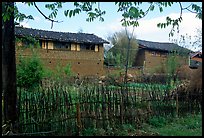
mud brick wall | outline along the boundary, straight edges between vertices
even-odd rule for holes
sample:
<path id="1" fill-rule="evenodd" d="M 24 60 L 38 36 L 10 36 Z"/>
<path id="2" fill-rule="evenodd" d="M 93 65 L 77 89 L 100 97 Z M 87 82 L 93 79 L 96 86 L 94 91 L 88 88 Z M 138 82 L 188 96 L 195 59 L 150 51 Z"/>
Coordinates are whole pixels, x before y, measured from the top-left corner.
<path id="1" fill-rule="evenodd" d="M 63 51 L 48 49 L 50 50 L 42 49 L 34 49 L 38 54 L 42 60 L 43 64 L 51 69 L 56 69 L 56 66 L 59 65 L 63 66 L 63 67 L 70 63 L 72 71 L 77 75 L 78 73 L 80 76 L 84 76 L 91 75 L 89 76 L 96 75 L 98 76 L 103 75 L 104 71 L 103 69 L 104 57 L 104 50 L 102 45 L 99 46 L 99 50 L 98 52 L 92 51 Z M 33 54 L 32 53 L 31 49 L 27 48 L 18 48 L 16 49 L 16 53 L 17 61 L 20 53 L 23 56 L 30 56 Z"/>

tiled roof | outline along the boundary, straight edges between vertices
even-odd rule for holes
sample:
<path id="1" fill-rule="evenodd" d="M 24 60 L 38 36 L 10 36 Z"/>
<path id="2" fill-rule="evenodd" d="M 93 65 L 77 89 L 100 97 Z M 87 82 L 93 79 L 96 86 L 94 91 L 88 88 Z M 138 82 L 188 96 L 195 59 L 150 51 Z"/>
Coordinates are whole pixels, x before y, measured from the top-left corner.
<path id="1" fill-rule="evenodd" d="M 186 48 L 184 48 L 178 45 L 173 43 L 161 42 L 154 42 L 142 40 L 137 39 L 138 44 L 143 47 L 146 48 L 150 49 L 155 50 L 167 51 L 168 52 L 176 50 L 177 51 L 190 52 L 192 51 Z"/>
<path id="2" fill-rule="evenodd" d="M 36 29 L 28 28 L 19 27 L 15 27 L 15 35 L 18 36 L 24 37 L 25 36 L 29 36 L 33 37 L 37 39 L 44 39 L 56 41 L 67 42 L 85 43 L 92 43 L 96 44 L 109 43 L 109 42 L 93 34 L 81 33 L 77 33 L 61 32 L 49 31 Z"/>
<path id="3" fill-rule="evenodd" d="M 190 57 L 192 58 L 198 55 L 198 56 L 202 57 L 202 52 L 198 51 L 199 52 L 190 53 Z"/>

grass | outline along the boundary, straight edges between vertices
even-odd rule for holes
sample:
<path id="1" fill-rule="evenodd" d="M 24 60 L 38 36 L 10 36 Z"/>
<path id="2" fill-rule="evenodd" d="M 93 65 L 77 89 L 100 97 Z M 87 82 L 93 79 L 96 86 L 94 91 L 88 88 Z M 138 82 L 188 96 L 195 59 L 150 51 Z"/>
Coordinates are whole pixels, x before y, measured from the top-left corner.
<path id="1" fill-rule="evenodd" d="M 158 119 L 158 123 L 156 123 L 160 125 L 150 124 L 146 124 L 144 125 L 144 129 L 150 132 L 153 132 L 158 134 L 161 136 L 202 136 L 202 114 L 197 114 L 199 115 L 189 115 L 185 117 L 176 118 L 172 120 L 165 121 L 162 119 Z"/>
<path id="2" fill-rule="evenodd" d="M 183 117 L 177 118 L 157 117 L 152 117 L 149 122 L 150 123 L 144 123 L 142 127 L 143 128 L 137 129 L 129 124 L 125 124 L 118 126 L 113 127 L 115 128 L 108 128 L 105 130 L 101 128 L 95 129 L 97 128 L 88 128 L 84 130 L 83 129 L 82 136 L 202 136 L 202 114 L 197 114 L 199 115 L 190 115 Z"/>

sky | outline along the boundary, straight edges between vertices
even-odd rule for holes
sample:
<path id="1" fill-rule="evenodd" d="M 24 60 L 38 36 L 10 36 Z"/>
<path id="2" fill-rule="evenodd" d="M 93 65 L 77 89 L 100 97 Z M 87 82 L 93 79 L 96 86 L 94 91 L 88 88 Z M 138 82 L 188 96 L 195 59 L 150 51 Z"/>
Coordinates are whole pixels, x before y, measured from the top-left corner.
<path id="1" fill-rule="evenodd" d="M 32 15 L 34 18 L 34 20 L 26 20 L 20 23 L 22 26 L 30 28 L 62 32 L 69 32 L 76 33 L 81 30 L 86 33 L 94 34 L 106 40 L 107 40 L 107 37 L 114 33 L 125 29 L 122 26 L 120 21 L 122 18 L 122 13 L 117 12 L 117 6 L 112 2 L 101 2 L 100 5 L 101 10 L 105 10 L 107 12 L 104 16 L 104 22 L 98 21 L 98 19 L 92 22 L 87 22 L 86 19 L 88 17 L 85 13 L 81 13 L 71 18 L 64 16 L 64 10 L 66 9 L 73 8 L 73 3 L 69 2 L 64 5 L 63 8 L 58 11 L 58 14 L 55 20 L 64 21 L 60 23 L 54 23 L 51 30 L 51 22 L 45 19 L 37 10 L 34 6 L 30 7 L 21 2 L 16 2 L 19 11 L 27 15 Z M 159 42 L 172 42 L 172 40 L 169 40 L 169 33 L 172 27 L 168 27 L 164 29 L 157 28 L 157 23 L 161 22 L 165 22 L 166 17 L 168 16 L 174 19 L 178 18 L 180 14 L 179 4 L 173 4 L 172 7 L 166 8 L 161 14 L 157 8 L 139 21 L 139 27 L 134 29 L 134 34 L 136 38 L 148 41 Z M 196 33 L 196 29 L 202 29 L 202 20 L 195 18 L 196 15 L 185 10 L 183 13 L 183 20 L 180 25 L 179 29 L 179 33 L 174 35 L 173 39 L 179 39 L 181 35 L 187 34 L 192 36 L 192 42 Z M 45 15 L 49 15 L 50 11 L 43 6 L 48 2 L 35 2 L 40 9 Z M 186 7 L 192 3 L 190 2 L 182 2 L 183 7 Z M 194 2 L 201 6 L 203 2 Z M 142 5 L 142 8 L 147 9 L 147 5 Z M 127 29 L 132 33 L 132 28 L 130 27 Z M 199 49 L 188 48 L 195 51 Z"/>

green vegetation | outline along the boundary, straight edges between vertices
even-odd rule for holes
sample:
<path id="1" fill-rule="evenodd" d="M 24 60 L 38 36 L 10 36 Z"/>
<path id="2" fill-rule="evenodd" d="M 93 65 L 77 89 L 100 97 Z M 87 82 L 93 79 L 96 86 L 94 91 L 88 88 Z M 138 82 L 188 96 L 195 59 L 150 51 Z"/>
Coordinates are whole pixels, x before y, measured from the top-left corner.
<path id="1" fill-rule="evenodd" d="M 182 117 L 176 118 L 165 118 L 155 119 L 157 118 L 150 119 L 150 125 L 145 124 L 144 129 L 148 130 L 147 131 L 156 133 L 162 136 L 202 136 L 202 113 L 195 115 L 190 115 Z"/>
<path id="2" fill-rule="evenodd" d="M 130 31 L 129 33 L 128 31 L 126 35 L 126 31 L 122 30 L 124 31 L 120 31 L 116 32 L 107 38 L 112 44 L 114 47 L 111 48 L 106 54 L 105 62 L 110 65 L 112 65 L 123 68 L 126 64 L 127 54 L 128 43 L 129 43 L 128 37 L 130 37 L 131 35 Z M 133 66 L 137 52 L 138 48 L 138 45 L 136 40 L 136 36 L 132 36 L 130 41 L 130 45 L 129 60 L 129 66 Z"/>
<path id="3" fill-rule="evenodd" d="M 146 85 L 141 85 L 139 89 L 137 84 L 134 88 L 129 87 L 130 94 L 128 98 L 127 113 L 125 110 L 124 115 L 130 115 L 124 120 L 125 122 L 121 124 L 120 116 L 122 95 L 121 94 L 122 88 L 114 86 L 115 87 L 97 87 L 90 84 L 85 86 L 83 85 L 79 87 L 67 85 L 68 86 L 62 86 L 57 83 L 46 88 L 40 87 L 33 92 L 21 89 L 18 89 L 20 113 L 21 112 L 19 120 L 21 125 L 20 130 L 21 133 L 29 132 L 28 133 L 55 131 L 54 135 L 71 135 L 94 136 L 130 136 L 175 135 L 201 135 L 201 115 L 196 115 L 192 117 L 184 116 L 183 115 L 176 118 L 175 114 L 176 110 L 175 101 L 165 101 L 165 102 L 152 99 L 154 101 L 145 101 L 145 97 L 142 101 L 138 94 L 142 91 L 143 92 L 148 93 L 152 91 L 153 97 L 157 96 L 158 93 L 162 93 L 162 88 L 166 88 L 162 85 L 154 85 L 150 86 L 145 90 Z M 80 104 L 81 123 L 82 121 L 83 127 L 80 132 L 78 131 L 76 115 L 78 119 L 77 107 L 76 104 Z M 150 106 L 154 114 L 149 116 L 145 113 Z M 132 119 L 132 115 L 138 117 L 135 121 L 128 119 Z M 106 111 L 111 111 L 108 115 Z M 184 132 L 183 133 L 179 131 L 180 129 Z M 179 106 L 180 110 L 183 106 Z M 115 113 L 114 117 L 111 113 Z M 172 128 L 172 131 L 168 130 Z M 190 130 L 188 134 L 188 130 Z"/>
<path id="4" fill-rule="evenodd" d="M 35 87 L 38 86 L 43 78 L 43 66 L 39 57 L 37 54 L 38 53 L 33 52 L 33 55 L 30 57 L 24 57 L 20 56 L 19 59 L 19 64 L 17 64 L 17 85 L 21 87 L 24 87 L 30 89 Z"/>
<path id="5" fill-rule="evenodd" d="M 122 125 L 118 125 L 113 128 L 109 127 L 105 128 L 107 129 L 100 128 L 96 129 L 98 128 L 88 128 L 83 130 L 82 135 L 83 136 L 129 136 L 132 132 L 132 134 L 136 132 L 136 128 L 130 124 L 124 124 Z"/>
<path id="6" fill-rule="evenodd" d="M 92 128 L 88 128 L 83 131 L 82 136 L 202 136 L 202 117 L 201 113 L 196 115 L 190 115 L 178 118 L 171 118 L 163 117 L 157 116 L 159 117 L 153 116 L 155 117 L 150 118 L 148 123 L 144 123 L 140 129 L 136 129 L 133 125 L 129 124 L 127 124 L 119 125 L 113 128 L 101 129 Z"/>
<path id="7" fill-rule="evenodd" d="M 52 78 L 57 81 L 64 81 L 64 79 L 69 79 L 74 76 L 76 75 L 71 71 L 71 64 L 69 63 L 64 66 L 62 65 L 61 61 L 58 61 L 56 66 L 53 71 L 49 70 L 52 72 L 52 76 L 49 76 Z"/>
<path id="8" fill-rule="evenodd" d="M 39 40 L 36 39 L 30 36 L 25 36 L 27 37 L 23 37 L 21 38 L 15 37 L 15 40 L 18 44 L 18 42 L 22 42 L 24 45 L 23 49 L 24 48 L 40 48 L 40 45 Z"/>
<path id="9" fill-rule="evenodd" d="M 71 64 L 67 64 L 64 68 L 64 71 L 67 77 L 69 77 L 73 74 L 71 70 Z"/>
<path id="10" fill-rule="evenodd" d="M 172 76 L 176 73 L 176 69 L 180 66 L 177 55 L 176 53 L 170 53 L 167 58 L 166 64 L 167 68 L 166 70 L 168 71 L 166 72 Z"/>
<path id="11" fill-rule="evenodd" d="M 149 124 L 155 127 L 162 127 L 166 125 L 167 123 L 167 122 L 166 118 L 165 118 L 161 116 L 157 117 L 158 116 L 155 116 L 151 117 L 148 121 Z"/>

